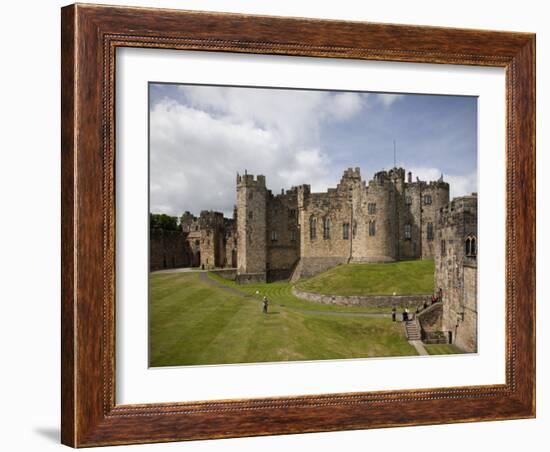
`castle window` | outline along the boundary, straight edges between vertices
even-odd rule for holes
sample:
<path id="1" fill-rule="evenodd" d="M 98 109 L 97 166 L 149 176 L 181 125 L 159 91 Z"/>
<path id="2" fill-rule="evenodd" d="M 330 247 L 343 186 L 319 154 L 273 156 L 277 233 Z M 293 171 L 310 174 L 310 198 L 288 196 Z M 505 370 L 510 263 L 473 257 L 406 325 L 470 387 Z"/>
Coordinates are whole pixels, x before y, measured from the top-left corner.
<path id="1" fill-rule="evenodd" d="M 465 253 L 467 257 L 473 257 L 475 258 L 477 254 L 477 249 L 476 238 L 474 237 L 468 237 L 465 242 Z"/>
<path id="2" fill-rule="evenodd" d="M 432 241 L 434 237 L 433 228 L 433 223 L 428 223 L 427 226 L 427 240 Z"/>
<path id="3" fill-rule="evenodd" d="M 353 225 L 352 232 L 353 238 L 355 238 L 357 233 L 357 221 L 355 220 L 353 221 Z"/>
<path id="4" fill-rule="evenodd" d="M 427 205 L 431 205 L 432 203 L 432 196 L 430 195 L 425 195 L 424 198 L 424 204 Z"/>
<path id="5" fill-rule="evenodd" d="M 446 253 L 446 244 L 445 240 L 441 240 L 441 254 L 443 257 Z"/>
<path id="6" fill-rule="evenodd" d="M 273 230 L 272 232 L 271 230 L 271 241 L 277 241 L 278 239 L 277 231 Z"/>
<path id="7" fill-rule="evenodd" d="M 412 197 L 410 196 L 406 196 L 405 199 L 406 205 L 411 205 L 412 203 Z"/>
<path id="8" fill-rule="evenodd" d="M 253 212 L 251 211 L 248 212 L 248 217 L 249 219 L 253 219 Z"/>
<path id="9" fill-rule="evenodd" d="M 294 219 L 296 216 L 296 210 L 294 209 L 289 209 L 288 214 L 289 219 Z"/>
<path id="10" fill-rule="evenodd" d="M 368 214 L 375 214 L 376 212 L 376 203 L 368 203 Z"/>
<path id="11" fill-rule="evenodd" d="M 248 197 L 250 200 L 253 199 L 253 192 L 249 192 Z"/>
<path id="12" fill-rule="evenodd" d="M 344 240 L 348 240 L 349 238 L 349 223 L 344 223 L 343 226 L 343 238 Z"/>
<path id="13" fill-rule="evenodd" d="M 295 230 L 291 230 L 290 233 L 290 239 L 292 242 L 296 241 L 296 232 Z"/>
<path id="14" fill-rule="evenodd" d="M 376 232 L 376 228 L 375 221 L 369 221 L 369 236 L 375 236 Z"/>
<path id="15" fill-rule="evenodd" d="M 310 239 L 312 240 L 316 239 L 317 220 L 315 219 L 317 218 L 313 217 L 310 220 Z"/>
<path id="16" fill-rule="evenodd" d="M 411 224 L 405 224 L 404 235 L 405 239 L 411 240 Z"/>
<path id="17" fill-rule="evenodd" d="M 330 238 L 331 230 L 330 232 L 331 227 L 331 223 L 329 218 L 325 218 L 323 224 L 323 237 L 325 240 Z"/>

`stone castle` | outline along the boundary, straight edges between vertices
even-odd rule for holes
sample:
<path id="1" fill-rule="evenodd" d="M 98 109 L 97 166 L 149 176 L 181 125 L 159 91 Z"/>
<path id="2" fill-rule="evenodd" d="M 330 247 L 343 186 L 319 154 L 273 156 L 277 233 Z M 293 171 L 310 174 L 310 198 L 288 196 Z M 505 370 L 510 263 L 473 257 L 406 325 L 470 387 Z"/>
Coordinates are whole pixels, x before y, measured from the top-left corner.
<path id="1" fill-rule="evenodd" d="M 209 269 L 226 267 L 237 268 L 237 281 L 244 283 L 310 276 L 342 263 L 355 262 L 389 262 L 404 259 L 434 258 L 438 211 L 449 203 L 449 186 L 442 178 L 429 182 L 415 180 L 401 168 L 378 172 L 368 183 L 362 179 L 359 168 L 345 170 L 338 186 L 321 193 L 313 193 L 309 185 L 300 185 L 275 195 L 267 188 L 265 176 L 236 175 L 236 203 L 232 220 L 225 218 L 221 212 L 204 211 L 197 217 L 186 211 L 180 221 L 183 234 L 178 256 L 162 256 L 152 251 L 151 269 L 168 268 L 177 260 L 180 266 L 191 266 Z M 156 232 L 162 237 L 152 237 L 152 242 L 172 243 L 168 231 Z M 169 254 L 172 247 L 158 246 Z"/>

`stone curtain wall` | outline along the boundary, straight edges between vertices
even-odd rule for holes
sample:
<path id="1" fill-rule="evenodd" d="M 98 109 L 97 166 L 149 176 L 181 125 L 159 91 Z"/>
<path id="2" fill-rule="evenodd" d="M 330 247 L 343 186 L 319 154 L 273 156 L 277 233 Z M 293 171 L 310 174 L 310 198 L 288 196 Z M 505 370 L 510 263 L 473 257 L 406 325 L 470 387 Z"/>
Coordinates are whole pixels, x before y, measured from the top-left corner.
<path id="1" fill-rule="evenodd" d="M 150 250 L 149 265 L 151 271 L 174 268 L 187 267 L 191 265 L 192 253 L 188 245 L 186 238 L 186 234 L 181 231 L 174 231 L 159 229 L 150 229 Z"/>

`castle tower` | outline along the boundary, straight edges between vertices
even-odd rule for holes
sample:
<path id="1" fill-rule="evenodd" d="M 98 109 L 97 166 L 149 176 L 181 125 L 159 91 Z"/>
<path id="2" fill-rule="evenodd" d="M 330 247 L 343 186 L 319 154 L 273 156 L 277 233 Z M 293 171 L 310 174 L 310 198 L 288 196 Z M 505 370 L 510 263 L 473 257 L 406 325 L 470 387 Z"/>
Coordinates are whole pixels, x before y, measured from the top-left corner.
<path id="1" fill-rule="evenodd" d="M 202 211 L 199 218 L 200 232 L 200 266 L 204 269 L 213 269 L 223 266 L 225 251 L 223 244 L 224 232 L 223 234 L 224 224 L 224 218 L 222 213 L 210 211 Z"/>
<path id="2" fill-rule="evenodd" d="M 395 203 L 396 197 L 396 181 L 392 172 L 381 171 L 375 174 L 373 179 L 369 181 L 365 197 L 362 203 L 362 212 L 361 221 L 358 225 L 358 236 L 356 241 L 358 246 L 354 250 L 353 262 L 390 262 L 396 260 L 397 255 L 395 237 L 397 220 Z M 398 173 L 397 183 L 402 182 L 401 173 Z"/>
<path id="3" fill-rule="evenodd" d="M 237 282 L 266 282 L 266 233 L 266 202 L 267 194 L 265 176 L 259 174 L 256 178 L 245 171 L 245 175 L 237 175 L 237 232 L 238 236 L 237 259 Z"/>

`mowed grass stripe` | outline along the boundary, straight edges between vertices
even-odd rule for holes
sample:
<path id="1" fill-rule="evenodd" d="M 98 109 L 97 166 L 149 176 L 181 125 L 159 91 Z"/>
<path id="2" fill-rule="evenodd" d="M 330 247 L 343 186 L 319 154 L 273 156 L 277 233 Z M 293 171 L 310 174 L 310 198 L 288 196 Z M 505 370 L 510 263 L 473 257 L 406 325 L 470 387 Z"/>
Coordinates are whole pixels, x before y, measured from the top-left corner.
<path id="1" fill-rule="evenodd" d="M 163 279 L 169 286 L 171 290 L 156 291 L 155 285 L 151 283 L 151 315 L 150 319 L 151 365 L 155 366 L 166 365 L 192 364 L 201 360 L 200 356 L 232 317 L 236 315 L 246 302 L 238 297 L 224 294 L 220 296 L 217 289 L 200 282 L 198 272 L 197 273 L 180 274 L 169 280 Z M 155 297 L 161 292 L 160 298 Z"/>

